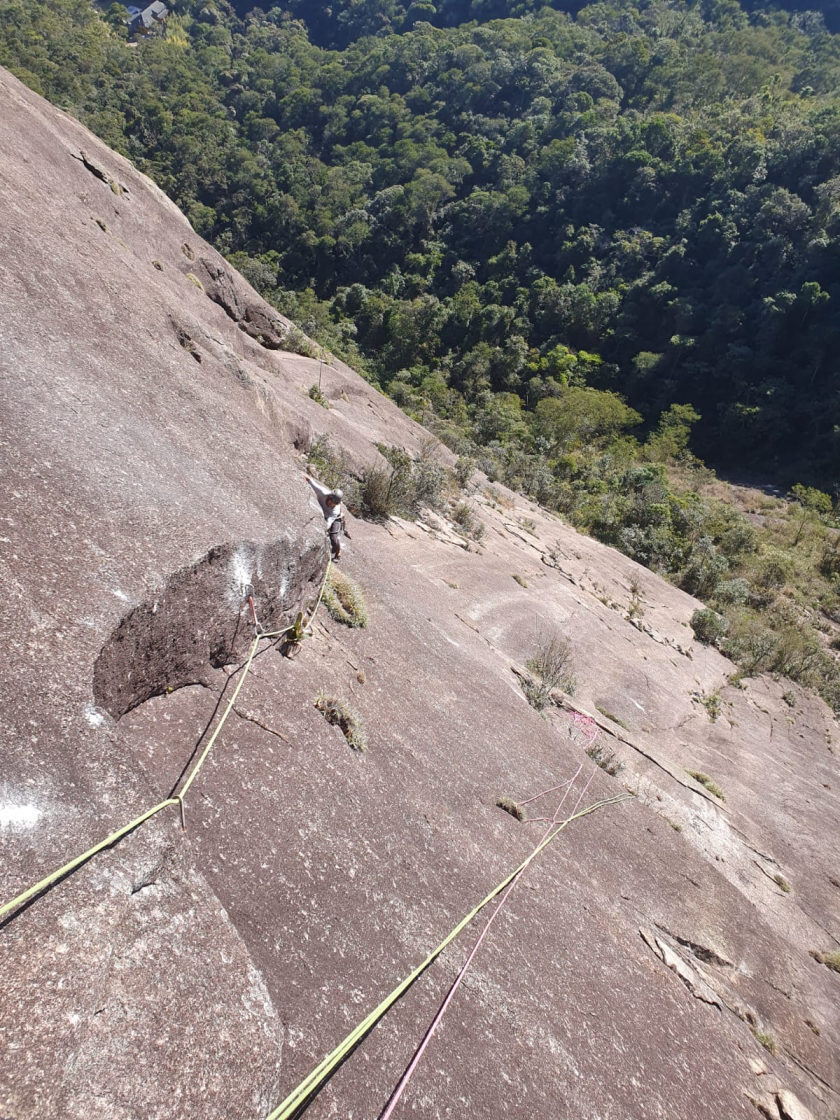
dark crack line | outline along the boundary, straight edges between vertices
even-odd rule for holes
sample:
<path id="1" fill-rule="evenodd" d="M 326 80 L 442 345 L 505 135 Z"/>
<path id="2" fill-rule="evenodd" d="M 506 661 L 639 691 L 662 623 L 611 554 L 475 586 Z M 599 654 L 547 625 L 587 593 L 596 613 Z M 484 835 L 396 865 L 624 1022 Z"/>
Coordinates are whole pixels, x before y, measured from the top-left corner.
<path id="1" fill-rule="evenodd" d="M 252 723 L 264 731 L 278 738 L 288 745 L 291 745 L 290 741 L 280 732 L 264 724 L 255 718 L 244 713 L 234 706 L 231 711 L 242 719 Z"/>
<path id="2" fill-rule="evenodd" d="M 838 1093 L 837 1088 L 829 1082 L 825 1080 L 796 1055 L 785 1047 L 785 1051 L 792 1061 L 800 1068 L 832 1093 Z"/>

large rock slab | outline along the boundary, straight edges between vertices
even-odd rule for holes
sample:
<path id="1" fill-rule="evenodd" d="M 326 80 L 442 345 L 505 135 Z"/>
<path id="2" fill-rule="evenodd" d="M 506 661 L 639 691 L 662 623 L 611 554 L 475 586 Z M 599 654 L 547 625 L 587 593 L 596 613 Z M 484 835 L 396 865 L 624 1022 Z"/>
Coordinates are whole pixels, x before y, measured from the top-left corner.
<path id="1" fill-rule="evenodd" d="M 592 799 L 630 788 L 637 796 L 568 828 L 521 882 L 452 1007 L 404 1105 L 428 1116 L 720 1119 L 798 1107 L 832 1120 L 839 1108 L 837 977 L 809 955 L 838 944 L 840 895 L 830 839 L 839 832 L 836 722 L 821 702 L 798 691 L 793 713 L 774 680 L 727 685 L 733 665 L 693 642 L 688 623 L 696 601 L 518 497 L 475 477 L 468 498 L 487 530 L 479 545 L 438 514 L 421 523 L 355 524 L 342 563 L 361 582 L 372 616 L 368 630 L 348 631 L 322 613 L 294 660 L 269 647 L 258 658 L 215 750 L 191 791 L 185 836 L 172 809 L 64 881 L 0 928 L 0 1116 L 261 1118 L 529 851 L 543 825 L 521 824 L 495 806 L 501 796 L 523 801 L 584 769 Z M 325 565 L 322 520 L 301 477 L 302 452 L 327 431 L 353 465 L 375 459 L 377 440 L 418 450 L 429 436 L 340 362 L 321 371 L 328 410 L 306 395 L 320 373 L 316 347 L 298 336 L 196 233 L 156 187 L 77 124 L 0 71 L 0 196 L 0 358 L 4 495 L 0 533 L 1 898 L 6 899 L 169 793 L 218 709 L 220 695 L 249 640 L 246 594 L 253 593 L 263 623 L 284 625 L 315 592 Z M 458 943 L 407 995 L 312 1104 L 310 1116 L 376 1116 L 467 951 Z M 540 715 L 527 704 L 519 681 L 540 634 L 559 631 L 573 643 L 577 690 Z M 365 722 L 368 753 L 357 755 L 313 703 L 321 690 L 349 701 Z M 614 777 L 595 767 L 585 751 L 594 744 L 624 766 Z M 712 724 L 698 696 L 720 692 L 724 715 Z M 643 619 L 629 609 L 631 577 L 642 585 Z M 710 774 L 727 796 L 719 799 L 687 771 Z M 534 817 L 555 810 L 550 796 L 531 806 Z"/>

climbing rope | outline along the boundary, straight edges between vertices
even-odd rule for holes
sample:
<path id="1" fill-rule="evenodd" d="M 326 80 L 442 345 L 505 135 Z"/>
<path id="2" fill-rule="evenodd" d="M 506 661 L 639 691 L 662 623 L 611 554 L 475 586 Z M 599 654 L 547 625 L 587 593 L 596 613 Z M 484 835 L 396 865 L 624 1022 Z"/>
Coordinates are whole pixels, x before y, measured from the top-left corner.
<path id="1" fill-rule="evenodd" d="M 216 728 L 179 792 L 147 811 L 119 830 L 0 907 L 0 921 L 8 914 L 17 909 L 53 885 L 102 851 L 110 847 L 170 805 L 179 805 L 182 827 L 185 827 L 185 796 L 202 767 L 219 736 L 233 707 L 250 669 L 261 640 L 278 638 L 292 631 L 298 631 L 294 639 L 299 642 L 306 633 L 298 620 L 294 625 L 272 632 L 260 632 L 252 604 L 255 636 L 233 693 Z M 324 589 L 331 567 L 331 560 L 328 561 L 316 604 L 306 626 L 311 625 L 322 599 Z"/>
<path id="2" fill-rule="evenodd" d="M 556 827 L 551 829 L 525 860 L 472 909 L 424 960 L 368 1015 L 336 1047 L 266 1118 L 266 1120 L 293 1120 L 309 1102 L 347 1057 L 411 986 L 489 903 L 502 893 L 568 825 L 604 807 L 618 803 L 632 796 L 629 792 L 598 801 L 581 811 L 576 811 Z"/>
<path id="3" fill-rule="evenodd" d="M 525 871 L 524 866 L 522 872 L 513 879 L 504 890 L 495 909 L 486 922 L 473 947 L 456 976 L 397 1085 L 377 1120 L 389 1120 L 419 1064 L 426 1049 L 429 1044 L 490 929 L 502 911 Z M 565 791 L 551 818 L 531 818 L 531 820 L 549 820 L 544 838 L 558 825 L 561 811 L 582 770 L 582 764 L 571 779 L 522 802 L 520 806 L 540 799 L 561 788 Z M 596 773 L 595 768 L 582 788 L 571 814 L 577 811 Z"/>

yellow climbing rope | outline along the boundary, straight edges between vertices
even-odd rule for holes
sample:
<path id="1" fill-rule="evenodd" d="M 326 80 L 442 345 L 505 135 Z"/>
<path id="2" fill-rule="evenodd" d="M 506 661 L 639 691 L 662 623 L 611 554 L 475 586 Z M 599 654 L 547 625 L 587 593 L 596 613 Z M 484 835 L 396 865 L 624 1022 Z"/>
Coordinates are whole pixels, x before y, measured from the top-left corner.
<path id="1" fill-rule="evenodd" d="M 169 798 L 146 812 L 81 855 L 72 860 L 4 905 L 0 909 L 0 920 L 8 913 L 22 905 L 96 855 L 118 841 L 168 806 L 178 804 L 177 798 Z"/>
<path id="2" fill-rule="evenodd" d="M 278 638 L 295 629 L 294 624 L 281 630 L 256 634 L 233 693 L 213 733 L 182 787 L 178 793 L 150 809 L 85 852 L 0 907 L 0 920 L 56 883 L 100 852 L 111 846 L 170 805 L 179 805 L 183 825 L 185 821 L 184 797 L 198 774 L 220 734 L 233 707 L 249 671 L 260 642 L 265 639 Z M 321 602 L 325 585 L 331 568 L 331 560 L 328 561 L 317 600 L 306 626 L 311 625 Z M 304 636 L 302 630 L 297 640 Z"/>
<path id="3" fill-rule="evenodd" d="M 416 969 L 412 972 L 364 1019 L 344 1039 L 284 1100 L 270 1115 L 265 1120 L 292 1120 L 322 1086 L 350 1053 L 418 978 L 490 902 L 494 899 L 571 823 L 601 808 L 618 803 L 631 797 L 631 793 L 624 793 L 597 802 L 567 818 L 536 847 L 525 860 L 472 909 Z"/>

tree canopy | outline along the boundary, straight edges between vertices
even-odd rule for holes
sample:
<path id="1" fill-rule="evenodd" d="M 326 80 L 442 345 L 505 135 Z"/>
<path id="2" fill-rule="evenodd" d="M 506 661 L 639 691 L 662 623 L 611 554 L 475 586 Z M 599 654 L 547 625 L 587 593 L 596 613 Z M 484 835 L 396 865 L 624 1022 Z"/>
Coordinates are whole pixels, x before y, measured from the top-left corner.
<path id="1" fill-rule="evenodd" d="M 230 7 L 225 0 L 177 0 L 165 35 L 128 45 L 118 6 L 103 15 L 86 0 L 0 0 L 0 62 L 80 119 L 150 174 L 270 300 L 397 396 L 421 391 L 445 411 L 486 410 L 486 393 L 515 394 L 529 413 L 571 386 L 618 394 L 651 431 L 673 405 L 692 407 L 691 448 L 714 463 L 827 487 L 835 480 L 840 426 L 840 41 L 817 14 L 728 0 L 611 0 L 591 5 L 515 0 L 338 0 L 329 7 L 288 0 L 268 10 Z"/>

